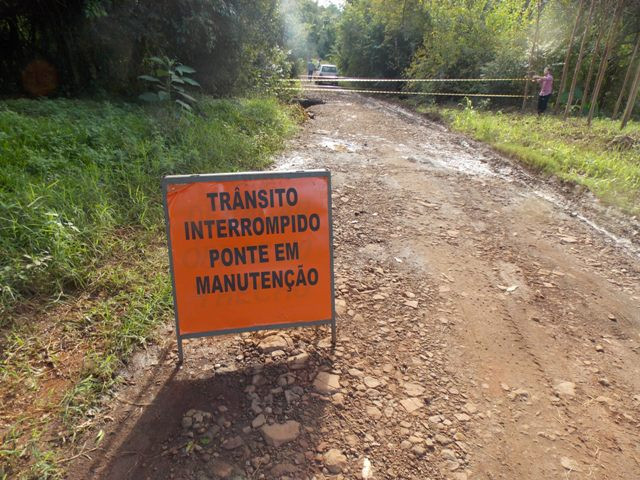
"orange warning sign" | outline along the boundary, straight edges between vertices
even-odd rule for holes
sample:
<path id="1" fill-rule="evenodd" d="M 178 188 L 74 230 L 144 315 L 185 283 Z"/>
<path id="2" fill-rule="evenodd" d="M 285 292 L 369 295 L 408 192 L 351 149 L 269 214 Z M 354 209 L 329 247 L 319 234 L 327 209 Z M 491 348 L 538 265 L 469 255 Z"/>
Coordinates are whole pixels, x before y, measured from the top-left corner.
<path id="1" fill-rule="evenodd" d="M 303 171 L 165 177 L 163 185 L 178 339 L 190 337 L 257 329 L 333 322 L 333 288 L 330 193 L 330 175 L 328 171 Z"/>

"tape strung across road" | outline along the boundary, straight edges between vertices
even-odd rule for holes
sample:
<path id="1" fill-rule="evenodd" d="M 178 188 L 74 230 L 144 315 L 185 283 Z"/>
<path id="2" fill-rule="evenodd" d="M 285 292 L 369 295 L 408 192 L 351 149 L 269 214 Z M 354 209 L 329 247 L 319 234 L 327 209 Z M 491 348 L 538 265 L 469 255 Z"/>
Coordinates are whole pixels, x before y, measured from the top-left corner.
<path id="1" fill-rule="evenodd" d="M 514 98 L 524 98 L 524 95 L 514 94 L 495 94 L 473 93 L 454 93 L 432 92 L 393 91 L 389 90 L 372 90 L 358 89 L 336 88 L 328 88 L 314 87 L 310 88 L 306 87 L 298 88 L 290 87 L 286 87 L 281 89 L 284 90 L 299 91 L 297 90 L 307 91 L 343 93 L 347 92 L 352 93 L 362 93 L 385 94 L 408 95 L 444 96 L 477 97 L 491 97 Z M 534 95 L 528 95 L 525 97 L 531 97 Z"/>
<path id="2" fill-rule="evenodd" d="M 279 79 L 283 82 L 294 82 L 298 81 L 306 83 L 320 82 L 324 81 L 339 82 L 418 82 L 517 82 L 531 80 L 526 78 L 459 78 L 445 79 L 433 78 L 411 79 L 390 79 L 368 78 L 361 78 L 339 77 L 335 78 L 323 77 L 315 77 L 311 78 L 301 78 Z"/>

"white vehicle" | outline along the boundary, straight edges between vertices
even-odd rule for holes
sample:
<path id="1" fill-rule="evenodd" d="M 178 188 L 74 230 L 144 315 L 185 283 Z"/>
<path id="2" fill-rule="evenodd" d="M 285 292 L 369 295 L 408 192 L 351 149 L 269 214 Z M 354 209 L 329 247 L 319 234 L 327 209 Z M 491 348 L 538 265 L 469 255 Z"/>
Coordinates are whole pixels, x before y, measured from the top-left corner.
<path id="1" fill-rule="evenodd" d="M 330 80 L 338 78 L 338 70 L 336 65 L 328 64 L 321 64 L 316 71 L 315 77 L 317 78 L 315 83 L 319 85 L 324 84 L 337 86 L 339 82 L 335 81 L 324 81 L 324 79 Z M 322 81 L 319 80 L 322 79 Z"/>

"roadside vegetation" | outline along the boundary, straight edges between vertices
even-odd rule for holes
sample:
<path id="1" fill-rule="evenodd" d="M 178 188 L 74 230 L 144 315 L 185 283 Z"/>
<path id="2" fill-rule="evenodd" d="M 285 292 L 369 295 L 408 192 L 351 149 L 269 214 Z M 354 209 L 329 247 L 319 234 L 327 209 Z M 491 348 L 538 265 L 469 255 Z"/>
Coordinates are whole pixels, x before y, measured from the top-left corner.
<path id="1" fill-rule="evenodd" d="M 618 122 L 605 118 L 595 119 L 590 129 L 583 120 L 572 118 L 565 120 L 559 117 L 545 115 L 539 117 L 523 114 L 475 109 L 469 105 L 465 108 L 441 108 L 436 111 L 452 128 L 490 145 L 498 151 L 514 158 L 537 171 L 553 175 L 565 181 L 585 186 L 606 204 L 616 206 L 632 215 L 640 214 L 640 124 L 632 121 L 621 134 Z M 433 107 L 418 107 L 418 111 L 425 113 L 433 112 Z"/>
<path id="2" fill-rule="evenodd" d="M 594 0 L 508 0 L 497 2 L 458 0 L 443 0 L 436 2 L 393 0 L 360 0 L 346 3 L 338 24 L 333 58 L 345 75 L 357 77 L 426 80 L 406 83 L 367 85 L 392 90 L 409 91 L 447 102 L 466 94 L 489 96 L 506 94 L 520 96 L 511 98 L 511 106 L 521 106 L 523 96 L 537 93 L 537 86 L 523 80 L 541 72 L 549 65 L 555 79 L 550 110 L 572 115 L 586 113 L 589 123 L 598 115 L 622 119 L 622 127 L 630 119 L 637 104 L 640 85 L 640 11 L 637 0 L 598 1 Z"/>
<path id="3" fill-rule="evenodd" d="M 283 137 L 293 130 L 291 118 L 275 100 L 202 100 L 199 115 L 192 115 L 161 107 L 153 109 L 123 104 L 66 100 L 50 101 L 15 100 L 0 104 L 0 154 L 4 160 L 0 173 L 0 277 L 2 307 L 24 295 L 49 294 L 63 291 L 66 286 L 83 286 L 90 280 L 95 264 L 111 245 L 111 234 L 117 229 L 136 225 L 155 230 L 162 222 L 159 181 L 166 174 L 260 169 L 269 163 L 270 154 L 281 147 Z"/>
<path id="4" fill-rule="evenodd" d="M 63 475 L 65 460 L 60 452 L 73 451 L 78 434 L 90 426 L 101 398 L 118 379 L 117 372 L 125 364 L 134 349 L 151 341 L 161 323 L 171 318 L 171 288 L 168 276 L 160 184 L 162 175 L 262 169 L 269 165 L 273 153 L 281 149 L 284 139 L 296 130 L 297 112 L 273 99 L 218 100 L 202 97 L 194 114 L 167 105 L 141 106 L 120 103 L 71 100 L 13 100 L 0 103 L 0 222 L 0 283 L 2 287 L 0 325 L 0 435 L 0 478 L 49 478 Z"/>

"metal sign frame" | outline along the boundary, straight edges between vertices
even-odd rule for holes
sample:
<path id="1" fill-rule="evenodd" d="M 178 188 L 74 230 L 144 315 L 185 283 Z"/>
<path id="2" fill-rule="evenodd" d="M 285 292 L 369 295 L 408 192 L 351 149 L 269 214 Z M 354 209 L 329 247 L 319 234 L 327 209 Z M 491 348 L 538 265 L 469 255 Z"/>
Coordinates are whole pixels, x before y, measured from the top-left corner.
<path id="1" fill-rule="evenodd" d="M 186 339 L 206 337 L 263 330 L 272 330 L 299 327 L 317 326 L 331 324 L 332 343 L 335 347 L 336 339 L 336 322 L 335 301 L 333 235 L 332 201 L 331 194 L 331 171 L 324 169 L 316 170 L 252 172 L 209 174 L 177 175 L 169 175 L 164 177 L 162 181 L 162 193 L 169 261 L 169 266 L 172 284 L 173 304 L 178 351 L 178 363 L 183 363 L 184 358 L 182 341 Z M 327 181 L 327 197 L 329 240 L 331 306 L 332 318 L 300 322 L 295 322 L 218 330 L 203 332 L 180 334 L 174 267 L 169 214 L 167 199 L 168 186 L 174 184 L 182 184 L 200 182 L 218 182 L 263 179 L 305 178 L 306 177 L 325 177 Z"/>

